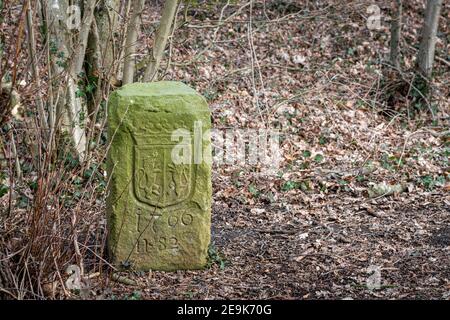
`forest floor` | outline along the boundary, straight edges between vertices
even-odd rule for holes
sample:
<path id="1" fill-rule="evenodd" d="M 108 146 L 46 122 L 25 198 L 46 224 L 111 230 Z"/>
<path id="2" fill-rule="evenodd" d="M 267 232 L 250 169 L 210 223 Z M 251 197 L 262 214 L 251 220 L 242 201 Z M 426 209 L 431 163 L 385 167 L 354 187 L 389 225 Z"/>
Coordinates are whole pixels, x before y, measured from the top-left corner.
<path id="1" fill-rule="evenodd" d="M 100 296 L 126 298 L 165 299 L 169 298 L 184 299 L 357 299 L 448 299 L 450 290 L 450 254 L 449 202 L 444 200 L 442 194 L 437 193 L 426 196 L 408 197 L 365 202 L 359 197 L 342 195 L 324 196 L 305 196 L 281 205 L 258 204 L 259 212 L 254 214 L 255 206 L 244 205 L 237 201 L 216 201 L 213 212 L 213 240 L 219 254 L 214 260 L 215 264 L 207 270 L 170 273 L 156 272 L 137 274 L 132 278 L 139 284 L 134 287 L 121 284 L 114 284 Z M 377 269 L 380 273 L 380 286 L 370 287 L 371 275 Z"/>
<path id="2" fill-rule="evenodd" d="M 416 105 L 401 93 L 389 97 L 385 90 L 390 80 L 385 77 L 389 45 L 389 1 L 376 1 L 381 10 L 381 28 L 371 31 L 367 25 L 369 1 L 317 1 L 299 5 L 300 1 L 267 1 L 265 9 L 260 0 L 251 7 L 240 1 L 225 8 L 221 25 L 217 27 L 223 5 L 199 5 L 186 12 L 179 12 L 179 24 L 171 43 L 171 62 L 163 79 L 184 81 L 206 97 L 212 110 L 214 127 L 219 129 L 276 128 L 282 132 L 281 147 L 283 158 L 279 171 L 273 175 L 265 175 L 250 166 L 214 166 L 211 262 L 207 269 L 197 271 L 122 273 L 131 283 L 107 281 L 102 277 L 92 278 L 88 298 L 129 299 L 245 299 L 380 299 L 450 299 L 450 208 L 449 161 L 450 71 L 447 64 L 436 61 L 433 99 L 429 105 Z M 422 0 L 404 2 L 403 67 L 407 76 L 413 68 L 422 17 Z M 445 3 L 443 9 L 436 55 L 447 61 L 450 47 L 450 5 Z M 142 55 L 152 42 L 160 8 L 156 7 L 144 16 L 144 30 L 139 41 Z M 104 203 L 98 200 L 93 215 L 98 230 L 105 230 Z"/>
<path id="3" fill-rule="evenodd" d="M 249 32 L 250 9 L 246 6 L 219 29 L 208 27 L 215 18 L 198 9 L 189 24 L 181 27 L 174 37 L 171 68 L 165 78 L 184 81 L 206 96 L 211 104 L 215 128 L 279 128 L 284 136 L 282 147 L 284 160 L 277 176 L 263 176 L 250 167 L 215 167 L 213 179 L 214 190 L 213 221 L 214 263 L 209 270 L 171 273 L 152 272 L 138 276 L 138 294 L 150 299 L 181 298 L 209 299 L 220 298 L 308 298 L 343 298 L 450 299 L 450 213 L 449 178 L 449 67 L 436 63 L 436 93 L 433 105 L 439 112 L 433 122 L 423 109 L 412 116 L 405 98 L 397 97 L 390 106 L 382 101 L 383 71 L 382 61 L 387 57 L 389 45 L 388 1 L 381 5 L 381 30 L 369 30 L 366 24 L 368 1 L 324 1 L 315 7 L 271 5 L 264 11 L 259 4 L 252 12 L 253 25 Z M 415 50 L 405 44 L 416 46 L 421 20 L 420 1 L 408 1 L 405 5 L 404 50 L 404 69 L 414 67 Z M 450 8 L 447 4 L 443 11 L 437 54 L 445 58 L 450 46 L 448 35 Z M 123 297 L 124 286 L 118 285 L 112 289 L 112 294 Z M 225 19 L 240 6 L 233 6 L 224 11 Z M 401 192 L 389 192 L 396 186 L 401 186 Z"/>

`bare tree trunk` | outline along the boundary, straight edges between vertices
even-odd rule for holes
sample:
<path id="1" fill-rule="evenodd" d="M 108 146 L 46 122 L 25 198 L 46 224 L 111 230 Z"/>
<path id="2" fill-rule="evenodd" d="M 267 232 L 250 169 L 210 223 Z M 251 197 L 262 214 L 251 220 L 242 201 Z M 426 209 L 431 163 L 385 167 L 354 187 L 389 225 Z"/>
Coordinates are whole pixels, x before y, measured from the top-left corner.
<path id="1" fill-rule="evenodd" d="M 77 46 L 75 48 L 74 53 L 75 53 L 72 65 L 72 75 L 78 75 L 82 71 L 83 67 L 89 34 L 94 16 L 94 11 L 96 3 L 96 0 L 88 0 L 84 7 L 83 19 L 79 33 L 79 37 Z"/>
<path id="2" fill-rule="evenodd" d="M 123 85 L 134 82 L 135 64 L 136 44 L 141 23 L 141 14 L 144 8 L 145 0 L 132 0 L 131 7 L 132 12 L 130 21 L 128 25 L 125 46 L 125 57 L 123 75 Z"/>
<path id="3" fill-rule="evenodd" d="M 77 45 L 75 47 L 73 59 L 71 66 L 69 85 L 69 97 L 68 101 L 69 113 L 69 118 L 73 126 L 73 138 L 77 152 L 81 161 L 84 161 L 86 155 L 88 142 L 86 135 L 86 122 L 88 118 L 87 113 L 87 109 L 85 104 L 81 97 L 76 94 L 78 88 L 79 76 L 83 69 L 83 64 L 85 60 L 88 39 L 94 15 L 96 0 L 88 0 L 84 5 L 84 10 L 82 22 L 79 33 Z"/>
<path id="4" fill-rule="evenodd" d="M 164 6 L 161 18 L 159 27 L 156 34 L 154 45 L 150 54 L 148 63 L 145 72 L 144 77 L 144 81 L 148 82 L 154 80 L 158 70 L 167 42 L 170 32 L 173 21 L 176 19 L 175 14 L 177 7 L 177 0 L 166 0 Z"/>
<path id="5" fill-rule="evenodd" d="M 49 31 L 48 35 L 47 43 L 53 44 L 48 48 L 48 52 L 50 67 L 50 72 L 53 77 L 49 84 L 49 92 L 54 95 L 49 99 L 53 102 L 49 109 L 52 135 L 56 132 L 59 121 L 62 119 L 62 125 L 64 130 L 70 131 L 70 124 L 68 119 L 65 101 L 66 93 L 65 83 L 63 82 L 65 70 L 65 60 L 70 56 L 69 47 L 70 34 L 67 29 L 66 20 L 67 5 L 62 1 L 55 1 L 51 3 L 47 2 L 45 9 L 45 23 Z"/>
<path id="6" fill-rule="evenodd" d="M 71 57 L 67 71 L 61 62 L 52 61 L 55 74 L 61 75 L 66 73 L 67 86 L 65 90 L 59 86 L 58 94 L 59 100 L 59 108 L 58 117 L 63 114 L 66 121 L 66 126 L 71 134 L 72 139 L 80 161 L 85 161 L 87 147 L 86 128 L 87 115 L 85 102 L 77 93 L 80 73 L 82 72 L 85 59 L 88 38 L 94 15 L 96 0 L 88 0 L 83 3 L 84 12 L 79 31 L 78 36 L 75 40 L 73 34 L 67 28 L 67 2 L 62 0 L 56 0 L 51 3 L 49 10 L 50 26 L 53 40 L 57 45 L 57 50 L 65 55 L 63 57 Z"/>
<path id="7" fill-rule="evenodd" d="M 118 68 L 117 58 L 115 55 L 115 36 L 118 26 L 118 19 L 120 7 L 120 0 L 100 0 L 97 6 L 90 33 L 88 43 L 88 49 L 86 53 L 87 68 L 86 72 L 92 89 L 89 93 L 87 104 L 92 128 L 95 124 L 99 107 L 103 100 L 104 94 L 104 88 L 108 87 L 109 79 L 117 74 Z M 96 80 L 95 87 L 92 81 Z"/>
<path id="8" fill-rule="evenodd" d="M 120 7 L 120 0 L 101 0 L 98 5 L 98 9 L 95 16 L 97 26 L 99 43 L 101 55 L 100 60 L 103 71 L 107 77 L 116 73 L 116 66 L 114 63 L 115 50 L 114 35 L 118 28 L 118 19 Z"/>
<path id="9" fill-rule="evenodd" d="M 422 29 L 422 36 L 417 60 L 418 64 L 419 71 L 422 75 L 428 79 L 430 79 L 432 75 L 432 71 L 435 51 L 435 46 L 437 38 L 437 32 L 440 13 L 441 8 L 443 0 L 428 0 L 426 8 L 424 21 Z"/>
<path id="10" fill-rule="evenodd" d="M 31 1 L 29 0 L 27 10 L 26 22 L 28 37 L 28 45 L 29 53 L 31 60 L 31 67 L 33 76 L 36 82 L 36 85 L 39 89 L 40 85 L 40 74 L 38 66 L 38 62 L 36 56 L 36 42 L 34 29 L 33 18 L 33 13 Z M 39 122 L 42 129 L 44 130 L 48 129 L 47 118 L 45 113 L 43 100 L 40 91 L 37 94 L 37 103 L 39 118 Z"/>
<path id="11" fill-rule="evenodd" d="M 395 7 L 394 12 L 392 16 L 391 29 L 390 54 L 390 61 L 392 65 L 398 69 L 400 69 L 400 41 L 401 37 L 402 15 L 402 0 L 396 0 L 393 6 Z"/>

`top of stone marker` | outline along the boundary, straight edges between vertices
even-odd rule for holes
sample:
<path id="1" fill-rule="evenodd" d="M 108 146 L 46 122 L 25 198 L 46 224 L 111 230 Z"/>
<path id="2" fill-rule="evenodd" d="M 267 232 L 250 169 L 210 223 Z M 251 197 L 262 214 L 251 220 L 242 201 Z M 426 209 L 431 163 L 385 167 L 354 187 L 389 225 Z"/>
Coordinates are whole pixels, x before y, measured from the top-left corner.
<path id="1" fill-rule="evenodd" d="M 161 96 L 186 95 L 199 95 L 199 93 L 185 84 L 181 82 L 177 81 L 158 81 L 160 82 L 144 83 L 134 83 L 126 85 L 117 90 L 116 93 L 124 97 L 128 96 L 139 97 Z"/>

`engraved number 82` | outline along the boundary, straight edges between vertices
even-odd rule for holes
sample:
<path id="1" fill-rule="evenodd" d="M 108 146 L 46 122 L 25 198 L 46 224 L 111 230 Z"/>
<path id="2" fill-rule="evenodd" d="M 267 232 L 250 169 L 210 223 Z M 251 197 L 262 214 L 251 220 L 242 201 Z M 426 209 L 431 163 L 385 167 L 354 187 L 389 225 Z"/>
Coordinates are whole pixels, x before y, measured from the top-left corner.
<path id="1" fill-rule="evenodd" d="M 171 237 L 168 239 L 165 237 L 161 237 L 158 241 L 158 248 L 159 250 L 176 249 L 178 248 L 178 241 L 175 237 Z"/>

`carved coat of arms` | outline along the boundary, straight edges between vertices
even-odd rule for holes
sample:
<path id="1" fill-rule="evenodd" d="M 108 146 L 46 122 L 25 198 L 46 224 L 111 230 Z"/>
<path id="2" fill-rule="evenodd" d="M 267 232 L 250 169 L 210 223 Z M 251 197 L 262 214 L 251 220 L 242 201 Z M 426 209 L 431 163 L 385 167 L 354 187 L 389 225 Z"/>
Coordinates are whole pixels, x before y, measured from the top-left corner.
<path id="1" fill-rule="evenodd" d="M 193 189 L 193 182 L 194 182 L 192 166 L 188 164 L 174 164 L 171 157 L 171 152 L 174 145 L 141 145 L 137 144 L 134 148 L 134 184 L 134 192 L 138 201 L 156 207 L 163 208 L 184 202 L 189 198 Z"/>

